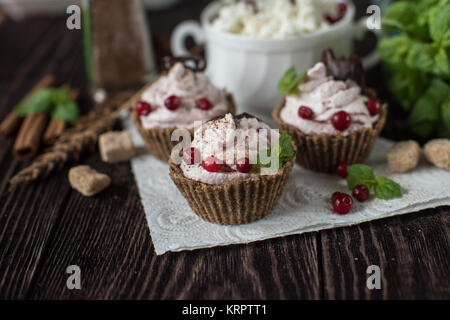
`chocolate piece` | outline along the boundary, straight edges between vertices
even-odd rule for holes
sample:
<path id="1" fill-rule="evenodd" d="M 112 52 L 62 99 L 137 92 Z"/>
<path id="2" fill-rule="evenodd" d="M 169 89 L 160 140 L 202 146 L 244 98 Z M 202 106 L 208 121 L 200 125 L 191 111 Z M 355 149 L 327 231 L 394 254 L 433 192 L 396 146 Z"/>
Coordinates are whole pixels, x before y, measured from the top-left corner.
<path id="1" fill-rule="evenodd" d="M 161 65 L 160 67 L 162 71 L 168 71 L 178 62 L 182 62 L 185 67 L 193 71 L 198 72 L 204 71 L 206 68 L 206 61 L 204 58 L 200 57 L 190 57 L 192 56 L 180 57 L 166 56 L 161 59 Z"/>
<path id="2" fill-rule="evenodd" d="M 129 160 L 135 156 L 135 152 L 131 136 L 129 132 L 125 131 L 117 132 L 111 131 L 103 134 L 99 137 L 99 147 L 101 156 L 103 161 L 107 162 L 112 163 L 120 162 Z"/>
<path id="3" fill-rule="evenodd" d="M 420 157 L 420 146 L 416 141 L 410 140 L 406 141 L 399 142 L 390 148 L 387 154 L 387 157 L 390 170 L 393 172 L 403 173 L 411 170 L 417 167 Z"/>
<path id="4" fill-rule="evenodd" d="M 356 82 L 361 88 L 363 91 L 365 88 L 365 76 L 363 67 L 360 58 L 352 53 L 347 59 L 346 57 L 340 58 L 335 58 L 334 54 L 332 49 L 325 49 L 322 54 L 322 61 L 325 65 L 328 72 L 334 79 L 344 81 L 350 79 Z"/>
<path id="5" fill-rule="evenodd" d="M 424 150 L 425 156 L 429 162 L 442 169 L 450 171 L 450 139 L 435 139 L 428 142 L 425 146 Z"/>
<path id="6" fill-rule="evenodd" d="M 72 168 L 69 171 L 68 176 L 71 187 L 78 191 L 85 196 L 89 197 L 94 195 L 100 192 L 106 188 L 110 185 L 111 181 L 110 177 L 105 174 L 98 173 L 98 172 L 88 166 L 84 165 L 80 165 Z"/>

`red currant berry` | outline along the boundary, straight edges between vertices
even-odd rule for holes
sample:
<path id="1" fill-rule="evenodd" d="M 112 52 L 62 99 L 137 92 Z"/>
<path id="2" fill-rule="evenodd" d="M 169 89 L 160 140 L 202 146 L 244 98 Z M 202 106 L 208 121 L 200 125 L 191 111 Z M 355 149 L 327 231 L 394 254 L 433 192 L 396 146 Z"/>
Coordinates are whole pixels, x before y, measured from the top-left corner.
<path id="1" fill-rule="evenodd" d="M 352 209 L 353 201 L 350 195 L 343 193 L 336 193 L 332 195 L 333 212 L 334 212 L 338 214 L 346 214 Z"/>
<path id="2" fill-rule="evenodd" d="M 332 16 L 328 15 L 325 17 L 327 21 L 331 24 L 334 24 L 338 22 L 343 18 L 344 18 L 347 10 L 347 5 L 344 3 L 339 3 L 338 6 L 338 12 L 337 16 Z"/>
<path id="3" fill-rule="evenodd" d="M 178 96 L 174 95 L 171 95 L 165 99 L 164 103 L 167 109 L 173 111 L 179 108 L 181 104 L 181 100 Z"/>
<path id="4" fill-rule="evenodd" d="M 359 201 L 359 202 L 363 202 L 366 201 L 369 197 L 369 189 L 364 185 L 358 185 L 356 186 L 355 186 L 352 192 L 353 197 Z"/>
<path id="5" fill-rule="evenodd" d="M 206 98 L 202 98 L 198 100 L 197 99 L 196 104 L 197 108 L 201 109 L 202 110 L 210 110 L 213 106 L 210 101 Z"/>
<path id="6" fill-rule="evenodd" d="M 183 159 L 186 164 L 191 165 L 200 162 L 200 158 L 201 156 L 199 150 L 193 147 L 191 147 L 186 149 L 185 149 L 183 153 Z"/>
<path id="7" fill-rule="evenodd" d="M 332 201 L 332 204 L 334 204 L 336 197 L 337 197 L 342 193 L 340 192 L 334 192 L 332 195 L 332 199 L 331 197 Z"/>
<path id="8" fill-rule="evenodd" d="M 310 108 L 306 106 L 300 106 L 298 109 L 298 116 L 304 119 L 312 119 L 314 114 L 313 110 Z"/>
<path id="9" fill-rule="evenodd" d="M 238 172 L 243 173 L 248 173 L 250 172 L 252 167 L 248 158 L 246 157 L 241 159 L 240 159 L 237 161 L 236 168 Z"/>
<path id="10" fill-rule="evenodd" d="M 151 111 L 151 105 L 148 103 L 144 101 L 139 101 L 136 108 L 137 113 L 141 116 L 147 116 Z"/>
<path id="11" fill-rule="evenodd" d="M 337 171 L 338 175 L 345 179 L 347 177 L 348 173 L 348 163 L 344 162 L 337 167 Z"/>
<path id="12" fill-rule="evenodd" d="M 366 106 L 371 116 L 375 116 L 375 115 L 379 114 L 379 109 L 380 105 L 378 100 L 374 98 L 370 98 L 366 103 Z"/>
<path id="13" fill-rule="evenodd" d="M 218 159 L 213 156 L 209 156 L 209 157 L 202 161 L 202 167 L 206 170 L 210 172 L 217 172 L 221 171 L 222 167 L 222 164 L 218 163 Z"/>
<path id="14" fill-rule="evenodd" d="M 333 125 L 336 130 L 341 131 L 345 131 L 350 126 L 352 121 L 351 117 L 347 112 L 343 111 L 338 111 L 340 112 L 335 113 L 332 118 L 331 120 Z"/>

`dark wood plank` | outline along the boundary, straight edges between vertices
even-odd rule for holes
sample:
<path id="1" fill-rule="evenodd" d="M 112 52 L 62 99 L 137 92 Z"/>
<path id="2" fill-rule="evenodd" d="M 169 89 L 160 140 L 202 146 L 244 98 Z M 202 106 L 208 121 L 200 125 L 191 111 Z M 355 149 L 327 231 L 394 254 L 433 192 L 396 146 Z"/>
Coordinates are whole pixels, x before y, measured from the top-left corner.
<path id="1" fill-rule="evenodd" d="M 128 164 L 123 164 L 114 166 L 103 163 L 96 157 L 92 157 L 87 163 L 98 170 L 109 174 L 113 181 L 113 186 L 103 193 L 93 198 L 86 198 L 76 193 L 71 193 L 61 219 L 56 227 L 55 240 L 48 247 L 48 252 L 35 279 L 35 285 L 29 298 L 44 298 L 57 299 L 61 298 L 118 299 L 241 299 L 279 299 L 320 298 L 320 279 L 318 270 L 316 234 L 285 238 L 251 244 L 200 250 L 191 252 L 171 253 L 160 256 L 155 255 L 143 209 L 140 203 L 135 183 Z M 67 276 L 64 269 L 73 264 L 80 266 L 82 273 L 82 290 L 67 290 L 66 285 Z"/>
<path id="2" fill-rule="evenodd" d="M 51 240 L 52 230 L 61 212 L 70 189 L 68 185 L 66 176 L 62 173 L 56 174 L 50 179 L 41 183 L 21 188 L 12 193 L 5 194 L 8 179 L 17 171 L 25 165 L 18 162 L 11 156 L 11 147 L 15 138 L 9 138 L 2 141 L 0 149 L 0 161 L 2 169 L 0 173 L 0 191 L 2 195 L 0 202 L 0 298 L 24 298 L 27 294 L 40 260 L 44 254 L 45 245 Z M 69 64 L 76 56 L 68 55 L 69 51 L 74 45 L 74 39 L 69 36 L 65 26 L 60 20 L 36 19 L 32 24 L 5 22 L 0 30 L 2 66 L 1 70 L 0 87 L 9 93 L 0 97 L 0 113 L 2 117 L 8 113 L 42 75 L 57 70 L 64 70 L 64 65 Z M 28 35 L 26 39 L 19 41 L 24 35 Z M 10 54 L 17 49 L 17 54 Z M 57 58 L 65 55 L 64 59 Z"/>
<path id="3" fill-rule="evenodd" d="M 335 229 L 321 232 L 322 246 L 324 286 L 325 298 L 330 299 L 439 299 L 450 298 L 450 244 L 447 235 L 447 230 L 443 222 L 443 217 L 450 215 L 450 207 L 445 207 L 441 209 L 432 209 L 413 214 L 363 224 L 355 227 Z M 369 265 L 378 265 L 381 270 L 381 290 L 369 290 L 366 286 L 367 275 L 366 270 Z"/>
<path id="4" fill-rule="evenodd" d="M 419 213 L 368 223 L 358 226 L 282 238 L 248 244 L 155 256 L 144 214 L 133 178 L 128 164 L 107 165 L 94 154 L 85 162 L 100 171 L 108 173 L 113 179 L 113 186 L 106 192 L 88 199 L 69 189 L 65 172 L 59 173 L 46 181 L 16 191 L 0 198 L 0 298 L 76 299 L 80 298 L 113 299 L 263 299 L 420 298 L 449 298 L 449 226 L 450 208 L 432 209 Z M 25 23 L 4 22 L 0 27 L 0 71 L 0 92 L 8 92 L 0 97 L 0 117 L 4 116 L 42 74 L 53 70 L 59 80 L 86 89 L 80 32 L 65 30 L 64 20 L 34 19 Z M 192 0 L 176 7 L 175 11 L 168 10 L 149 14 L 158 55 L 168 54 L 168 36 L 175 25 L 184 19 L 197 17 L 200 10 L 207 0 L 197 1 Z M 9 151 L 13 140 L 7 140 L 0 145 L 0 192 L 4 189 L 7 179 L 23 165 L 13 160 Z M 382 271 L 382 290 L 370 291 L 366 289 L 366 267 L 371 264 L 379 264 Z M 73 264 L 80 265 L 82 272 L 82 290 L 68 290 L 66 286 L 66 267 Z"/>

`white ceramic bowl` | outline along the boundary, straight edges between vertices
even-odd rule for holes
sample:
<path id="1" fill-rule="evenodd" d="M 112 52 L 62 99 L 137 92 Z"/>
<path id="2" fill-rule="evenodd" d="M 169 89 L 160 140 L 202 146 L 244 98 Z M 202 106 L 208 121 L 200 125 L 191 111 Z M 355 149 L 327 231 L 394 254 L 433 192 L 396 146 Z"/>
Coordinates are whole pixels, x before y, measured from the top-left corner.
<path id="1" fill-rule="evenodd" d="M 268 117 L 280 98 L 276 88 L 279 80 L 288 68 L 295 66 L 299 72 L 304 71 L 320 60 L 322 51 L 331 46 L 337 55 L 349 55 L 352 50 L 352 41 L 356 35 L 360 35 L 365 27 L 365 21 L 353 22 L 355 11 L 354 5 L 349 2 L 346 15 L 343 19 L 328 29 L 296 37 L 284 39 L 268 39 L 256 38 L 223 32 L 212 27 L 211 22 L 216 16 L 220 8 L 220 2 L 216 1 L 208 5 L 201 14 L 201 24 L 193 20 L 186 21 L 177 26 L 172 35 L 171 44 L 173 54 L 177 56 L 189 54 L 184 45 L 185 36 L 191 35 L 198 43 L 206 43 L 207 72 L 215 85 L 226 88 L 235 96 L 239 111 L 247 111 Z M 373 54 L 364 61 L 366 67 L 377 61 L 376 56 Z"/>

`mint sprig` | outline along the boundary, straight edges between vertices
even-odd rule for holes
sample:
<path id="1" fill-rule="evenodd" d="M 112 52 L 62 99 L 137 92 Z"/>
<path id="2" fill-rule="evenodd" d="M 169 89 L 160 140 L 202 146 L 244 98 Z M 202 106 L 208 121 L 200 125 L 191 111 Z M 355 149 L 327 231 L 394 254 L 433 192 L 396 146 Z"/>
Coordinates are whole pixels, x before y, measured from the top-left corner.
<path id="1" fill-rule="evenodd" d="M 348 167 L 347 185 L 349 189 L 353 190 L 355 186 L 360 185 L 364 185 L 369 189 L 373 188 L 376 198 L 384 200 L 388 200 L 402 197 L 402 190 L 401 186 L 397 183 L 387 178 L 380 176 L 376 177 L 371 167 L 363 164 L 355 164 Z"/>
<path id="2" fill-rule="evenodd" d="M 14 109 L 17 114 L 22 117 L 32 114 L 41 113 L 46 113 L 52 116 L 52 118 L 64 120 L 69 123 L 75 123 L 79 116 L 79 109 L 77 103 L 70 98 L 69 93 L 65 88 L 45 88 L 36 92 L 28 99 L 19 105 Z"/>
<path id="3" fill-rule="evenodd" d="M 290 67 L 292 68 L 288 69 L 280 80 L 278 84 L 277 88 L 280 93 L 285 95 L 287 94 L 291 94 L 298 93 L 299 89 L 298 88 L 299 84 L 303 82 L 306 78 L 307 76 L 306 72 L 300 73 L 302 74 L 297 74 L 295 67 Z"/>
<path id="4" fill-rule="evenodd" d="M 272 149 L 265 149 L 260 151 L 258 155 L 257 162 L 260 167 L 269 168 L 271 167 L 271 160 L 267 163 L 263 163 L 260 158 L 266 157 L 271 158 L 272 152 L 278 149 L 279 168 L 281 168 L 284 163 L 288 162 L 296 156 L 296 151 L 293 146 L 292 139 L 290 135 L 284 133 L 280 135 L 280 136 L 276 144 Z M 266 156 L 262 156 L 263 153 Z"/>

